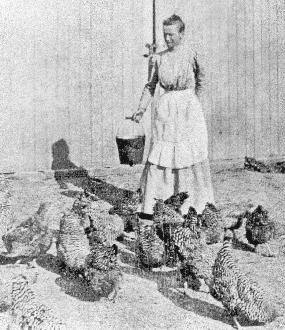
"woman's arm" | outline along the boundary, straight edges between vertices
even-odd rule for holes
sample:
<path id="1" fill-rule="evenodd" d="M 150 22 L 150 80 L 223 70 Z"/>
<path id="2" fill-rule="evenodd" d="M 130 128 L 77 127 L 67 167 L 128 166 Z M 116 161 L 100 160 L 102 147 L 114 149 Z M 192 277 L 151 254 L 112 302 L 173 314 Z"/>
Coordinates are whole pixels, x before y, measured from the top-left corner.
<path id="1" fill-rule="evenodd" d="M 137 122 L 139 122 L 140 121 L 148 106 L 154 95 L 157 82 L 158 82 L 158 66 L 157 59 L 154 57 L 153 59 L 154 61 L 152 70 L 149 81 L 145 86 L 142 93 L 137 111 L 133 114 L 132 119 Z"/>

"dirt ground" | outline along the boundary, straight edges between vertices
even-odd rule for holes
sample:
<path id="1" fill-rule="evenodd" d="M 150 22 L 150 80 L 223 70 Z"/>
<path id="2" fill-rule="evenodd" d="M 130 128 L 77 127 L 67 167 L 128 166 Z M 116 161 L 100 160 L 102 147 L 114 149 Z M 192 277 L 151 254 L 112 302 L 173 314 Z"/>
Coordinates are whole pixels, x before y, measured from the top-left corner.
<path id="1" fill-rule="evenodd" d="M 232 329 L 232 322 L 224 313 L 222 305 L 214 300 L 208 293 L 188 290 L 186 296 L 175 288 L 171 288 L 172 282 L 134 269 L 125 271 L 120 292 L 115 303 L 91 299 L 88 290 L 83 283 L 68 281 L 62 277 L 52 265 L 53 256 L 56 255 L 55 245 L 53 245 L 47 256 L 38 260 L 39 277 L 34 287 L 41 301 L 52 308 L 56 314 L 66 321 L 69 329 L 198 329 L 208 330 L 217 329 Z M 234 163 L 224 162 L 219 164 L 212 165 L 212 174 L 217 206 L 221 209 L 224 218 L 229 220 L 231 215 L 243 211 L 247 208 L 261 204 L 269 210 L 269 214 L 278 224 L 278 237 L 269 244 L 271 249 L 277 257 L 266 257 L 260 254 L 240 249 L 234 249 L 239 265 L 243 272 L 247 273 L 262 286 L 282 311 L 285 305 L 285 191 L 285 174 L 263 174 L 243 170 L 242 163 Z M 30 216 L 38 209 L 40 202 L 51 202 L 48 214 L 51 228 L 57 229 L 62 212 L 71 206 L 74 196 L 80 185 L 78 182 L 68 182 L 64 190 L 54 178 L 53 173 L 34 173 L 32 174 L 23 174 L 5 175 L 5 180 L 8 184 L 11 195 L 11 208 L 14 212 L 1 219 L 1 237 L 10 222 L 20 222 Z M 138 186 L 142 167 L 138 166 L 131 168 L 123 166 L 117 169 L 109 169 L 91 172 L 90 176 L 97 178 L 116 188 L 136 190 Z M 255 327 L 244 327 L 250 329 L 285 329 L 285 317 L 281 316 L 272 323 L 265 326 Z M 0 329 L 5 329 L 8 313 L 4 311 L 0 314 Z M 10 270 L 8 263 L 2 262 L 0 266 L 0 273 L 7 275 Z M 107 199 L 100 204 L 102 208 L 110 209 L 111 205 Z M 240 240 L 243 240 L 243 228 L 239 230 Z M 0 241 L 0 250 L 5 251 L 4 245 Z"/>

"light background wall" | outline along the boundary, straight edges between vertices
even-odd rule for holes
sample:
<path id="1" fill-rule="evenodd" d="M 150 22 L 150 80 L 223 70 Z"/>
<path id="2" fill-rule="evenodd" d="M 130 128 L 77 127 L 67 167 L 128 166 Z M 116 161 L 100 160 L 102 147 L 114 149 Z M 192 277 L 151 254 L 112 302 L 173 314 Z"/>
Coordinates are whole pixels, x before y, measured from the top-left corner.
<path id="1" fill-rule="evenodd" d="M 41 0 L 2 0 L 0 4 L 0 51 L 1 113 L 0 120 L 1 140 L 0 171 L 33 171 L 50 169 L 52 162 L 52 144 L 63 138 L 69 147 L 71 161 L 86 168 L 115 167 L 119 162 L 115 139 L 116 132 L 124 117 L 134 111 L 138 103 L 141 91 L 147 79 L 147 59 L 142 56 L 146 51 L 145 44 L 152 41 L 152 0 L 53 0 L 48 2 Z M 262 158 L 285 156 L 285 133 L 285 61 L 284 0 L 157 0 L 157 33 L 160 50 L 163 46 L 161 24 L 163 19 L 174 13 L 180 14 L 187 24 L 187 37 L 197 51 L 205 72 L 205 86 L 202 98 L 210 138 L 209 145 L 210 158 L 214 160 L 242 158 L 246 155 Z M 149 131 L 149 112 L 144 119 L 145 129 Z"/>

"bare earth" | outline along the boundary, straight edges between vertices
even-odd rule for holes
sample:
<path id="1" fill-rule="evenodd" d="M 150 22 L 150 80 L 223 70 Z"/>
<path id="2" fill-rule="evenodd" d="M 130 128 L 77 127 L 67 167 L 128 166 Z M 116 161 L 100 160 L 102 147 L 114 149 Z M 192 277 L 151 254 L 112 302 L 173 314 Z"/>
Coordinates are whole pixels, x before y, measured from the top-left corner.
<path id="1" fill-rule="evenodd" d="M 39 272 L 39 278 L 34 288 L 42 302 L 54 309 L 56 314 L 66 321 L 69 329 L 210 329 L 233 329 L 231 321 L 224 313 L 222 305 L 214 300 L 208 293 L 188 290 L 186 297 L 176 288 L 171 288 L 172 282 L 162 281 L 159 277 L 133 270 L 125 272 L 120 292 L 115 303 L 91 299 L 87 289 L 83 283 L 71 281 L 62 278 L 58 272 L 52 265 L 53 255 L 57 255 L 54 244 L 47 256 L 38 260 Z M 261 204 L 268 209 L 269 213 L 278 224 L 278 238 L 271 242 L 270 247 L 277 257 L 267 257 L 248 251 L 236 249 L 235 254 L 241 269 L 264 287 L 269 296 L 275 301 L 282 311 L 285 305 L 285 189 L 285 174 L 263 174 L 246 171 L 242 169 L 242 164 L 223 163 L 212 165 L 212 172 L 217 206 L 221 209 L 225 220 L 230 219 L 230 215 L 241 212 L 247 208 Z M 6 175 L 12 196 L 12 206 L 15 216 L 13 221 L 20 222 L 34 213 L 38 208 L 40 202 L 52 202 L 48 213 L 50 226 L 57 230 L 62 212 L 71 206 L 75 191 L 79 189 L 76 185 L 68 183 L 68 189 L 61 189 L 51 173 Z M 117 169 L 89 173 L 119 188 L 134 190 L 138 188 L 142 166 L 131 168 L 123 166 Z M 245 329 L 285 329 L 285 317 L 281 316 L 270 325 L 257 327 L 245 327 Z M 0 313 L 0 329 L 5 329 L 7 322 L 7 311 Z M 9 265 L 2 263 L 0 267 L 0 273 L 7 275 L 9 271 Z M 106 201 L 99 205 L 107 209 L 112 206 Z M 0 231 L 1 237 L 4 232 L 6 224 L 2 225 Z M 240 229 L 238 235 L 243 239 L 244 231 Z M 5 251 L 1 240 L 0 250 Z"/>

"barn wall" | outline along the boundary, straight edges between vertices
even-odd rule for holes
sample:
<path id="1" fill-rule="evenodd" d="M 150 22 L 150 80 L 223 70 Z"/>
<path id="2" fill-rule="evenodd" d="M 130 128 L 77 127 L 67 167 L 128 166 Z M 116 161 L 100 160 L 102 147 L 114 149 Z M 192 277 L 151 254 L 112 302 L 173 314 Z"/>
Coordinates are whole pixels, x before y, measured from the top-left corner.
<path id="1" fill-rule="evenodd" d="M 174 12 L 182 16 L 187 23 L 189 40 L 202 56 L 200 61 L 204 64 L 205 72 L 205 87 L 203 96 L 204 110 L 206 114 L 210 139 L 210 158 L 215 159 L 241 158 L 245 155 L 252 155 L 258 157 L 281 157 L 285 151 L 284 135 L 285 115 L 283 110 L 285 99 L 284 79 L 285 59 L 283 55 L 285 42 L 284 19 L 285 8 L 284 1 L 276 0 L 203 0 L 199 1 L 191 0 L 158 0 L 159 23 Z M 162 42 L 162 32 L 158 30 Z"/>
<path id="2" fill-rule="evenodd" d="M 151 41 L 151 0 L 95 0 L 53 0 L 48 2 L 41 0 L 12 1 L 2 0 L 0 4 L 1 22 L 0 64 L 1 68 L 1 115 L 0 119 L 1 139 L 0 171 L 30 171 L 51 169 L 57 156 L 68 148 L 68 157 L 74 164 L 89 168 L 96 167 L 115 166 L 119 164 L 115 140 L 116 131 L 125 116 L 131 114 L 136 107 L 147 76 L 147 60 L 141 55 L 145 53 L 145 43 Z M 161 50 L 163 46 L 161 27 L 162 20 L 174 12 L 181 15 L 187 25 L 187 37 L 197 51 L 205 70 L 205 86 L 202 98 L 209 131 L 209 149 L 211 159 L 225 159 L 242 157 L 247 154 L 258 157 L 281 156 L 285 154 L 284 134 L 285 130 L 285 93 L 284 20 L 285 6 L 282 0 L 157 0 L 157 34 Z M 149 113 L 143 121 L 148 132 Z"/>

